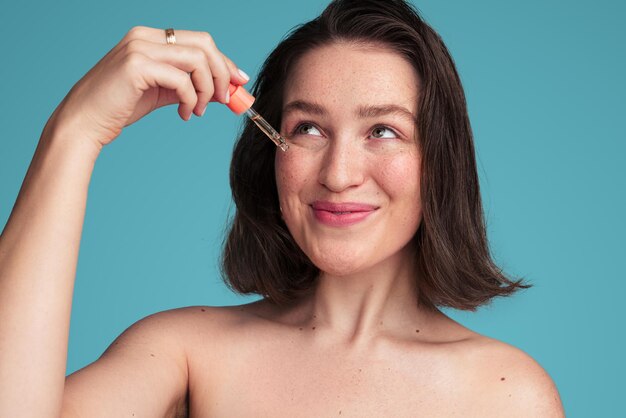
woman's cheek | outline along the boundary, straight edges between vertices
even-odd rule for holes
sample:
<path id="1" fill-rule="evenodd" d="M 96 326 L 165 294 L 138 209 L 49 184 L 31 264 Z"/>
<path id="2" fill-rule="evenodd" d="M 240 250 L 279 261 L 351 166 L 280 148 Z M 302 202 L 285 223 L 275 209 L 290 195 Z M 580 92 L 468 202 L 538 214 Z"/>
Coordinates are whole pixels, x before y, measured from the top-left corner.
<path id="1" fill-rule="evenodd" d="M 397 158 L 387 163 L 379 164 L 381 177 L 386 184 L 394 184 L 396 188 L 416 189 L 414 188 L 419 185 L 420 169 L 420 164 L 419 159 L 410 157 L 406 158 Z"/>
<path id="2" fill-rule="evenodd" d="M 286 152 L 278 151 L 275 160 L 276 179 L 279 195 L 283 192 L 296 193 L 300 193 L 303 186 L 307 185 L 311 179 L 314 180 L 318 177 L 315 172 L 314 159 L 306 150 L 300 147 L 290 145 L 289 149 Z"/>
<path id="3" fill-rule="evenodd" d="M 291 146 L 286 152 L 277 151 L 275 162 L 277 188 L 283 219 L 287 222 L 294 219 L 298 219 L 301 215 L 298 214 L 308 202 L 307 201 L 313 193 L 310 189 L 310 185 L 317 177 L 312 166 L 310 161 L 302 150 Z"/>

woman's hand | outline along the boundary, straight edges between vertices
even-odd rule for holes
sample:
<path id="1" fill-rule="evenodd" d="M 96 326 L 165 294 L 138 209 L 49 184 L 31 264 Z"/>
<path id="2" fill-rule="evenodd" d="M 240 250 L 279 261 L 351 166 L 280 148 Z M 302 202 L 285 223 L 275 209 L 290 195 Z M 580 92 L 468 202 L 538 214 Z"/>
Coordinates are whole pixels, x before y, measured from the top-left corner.
<path id="1" fill-rule="evenodd" d="M 139 26 L 131 29 L 118 44 L 101 59 L 68 93 L 53 115 L 61 123 L 68 123 L 79 131 L 83 139 L 94 141 L 99 148 L 111 142 L 120 134 L 121 130 L 157 108 L 179 102 L 178 111 L 181 118 L 188 121 L 193 113 L 201 117 L 209 101 L 218 101 L 224 103 L 228 102 L 228 88 L 230 83 L 240 85 L 249 80 L 240 74 L 236 65 L 219 50 L 208 32 L 175 30 L 176 44 L 165 44 L 165 30 Z"/>

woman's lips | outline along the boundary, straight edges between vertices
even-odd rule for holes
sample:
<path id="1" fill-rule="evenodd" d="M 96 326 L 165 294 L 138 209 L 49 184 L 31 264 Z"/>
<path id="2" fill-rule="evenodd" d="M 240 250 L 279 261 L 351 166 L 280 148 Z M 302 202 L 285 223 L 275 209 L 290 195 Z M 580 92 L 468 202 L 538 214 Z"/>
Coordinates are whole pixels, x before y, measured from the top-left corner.
<path id="1" fill-rule="evenodd" d="M 310 205 L 313 210 L 316 219 L 325 225 L 339 227 L 353 225 L 366 219 L 371 214 L 379 208 L 373 205 L 361 203 L 347 202 L 337 203 L 322 201 L 315 201 Z"/>

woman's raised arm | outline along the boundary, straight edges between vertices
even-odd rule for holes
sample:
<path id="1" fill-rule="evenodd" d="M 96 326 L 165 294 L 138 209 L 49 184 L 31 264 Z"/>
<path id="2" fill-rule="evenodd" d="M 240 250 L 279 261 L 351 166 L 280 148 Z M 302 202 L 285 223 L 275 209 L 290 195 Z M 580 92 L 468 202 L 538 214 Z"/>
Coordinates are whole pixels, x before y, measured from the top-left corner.
<path id="1" fill-rule="evenodd" d="M 166 45 L 164 30 L 136 26 L 76 84 L 53 113 L 44 129 L 11 214 L 0 238 L 0 417 L 60 417 L 63 402 L 71 303 L 90 178 L 100 150 L 118 136 L 122 129 L 158 107 L 179 102 L 178 114 L 187 121 L 193 112 L 200 117 L 209 101 L 227 102 L 228 83 L 242 84 L 247 81 L 237 70 L 236 66 L 217 49 L 209 34 L 201 32 L 176 31 L 177 45 Z M 113 367 L 129 368 L 137 364 L 132 358 L 133 341 L 158 334 L 153 331 L 163 321 L 151 319 L 126 332 L 127 350 L 114 350 L 106 357 Z M 98 368 L 93 366 L 88 378 L 98 380 Z M 117 356 L 127 356 L 127 361 L 112 360 Z"/>

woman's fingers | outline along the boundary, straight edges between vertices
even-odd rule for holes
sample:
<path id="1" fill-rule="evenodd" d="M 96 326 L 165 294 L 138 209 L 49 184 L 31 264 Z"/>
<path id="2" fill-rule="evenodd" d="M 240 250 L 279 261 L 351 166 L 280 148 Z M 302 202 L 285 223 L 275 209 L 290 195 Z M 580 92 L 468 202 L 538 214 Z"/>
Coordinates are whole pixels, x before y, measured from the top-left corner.
<path id="1" fill-rule="evenodd" d="M 140 73 L 143 80 L 148 87 L 163 87 L 175 92 L 177 98 L 179 103 L 178 112 L 182 119 L 189 120 L 198 100 L 195 88 L 187 72 L 162 62 L 150 60 L 149 58 L 136 53 L 130 64 L 144 67 Z"/>
<path id="2" fill-rule="evenodd" d="M 133 51 L 140 52 L 154 61 L 165 63 L 173 66 L 189 74 L 197 95 L 197 103 L 194 109 L 194 113 L 199 116 L 202 114 L 207 104 L 214 96 L 215 91 L 213 77 L 209 64 L 203 51 L 199 48 L 180 45 L 163 45 L 143 40 L 133 40 L 128 42 L 126 47 L 129 53 Z"/>
<path id="3" fill-rule="evenodd" d="M 223 57 L 230 72 L 231 76 L 231 80 L 237 81 L 235 84 L 243 85 L 249 81 L 249 77 L 243 70 L 239 69 L 233 61 L 229 59 L 226 55 L 222 54 Z"/>
<path id="4" fill-rule="evenodd" d="M 195 42 L 199 42 L 200 44 L 196 46 L 208 54 L 209 64 L 213 77 L 215 89 L 215 98 L 223 103 L 229 102 L 229 95 L 230 73 L 221 53 L 216 46 L 211 35 L 206 32 L 198 32 L 192 38 Z"/>
<path id="5" fill-rule="evenodd" d="M 139 39 L 170 48 L 169 52 L 175 52 L 168 56 L 173 65 L 178 65 L 173 62 L 175 54 L 191 54 L 178 47 L 197 48 L 205 54 L 212 80 L 213 94 L 207 99 L 207 91 L 211 90 L 204 86 L 198 90 L 198 104 L 194 111 L 197 115 L 201 114 L 209 101 L 219 101 L 225 104 L 229 99 L 228 95 L 229 83 L 244 84 L 250 79 L 241 73 L 236 65 L 218 49 L 212 36 L 206 32 L 182 30 L 175 30 L 176 45 L 166 44 L 165 30 L 139 26 L 131 29 L 125 38 L 126 44 Z M 204 78 L 202 74 L 198 74 L 198 78 L 202 80 Z M 194 55 L 197 63 L 198 55 Z M 174 61 L 181 63 L 180 59 Z M 161 55 L 161 59 L 166 58 Z"/>
<path id="6" fill-rule="evenodd" d="M 182 44 L 197 47 L 205 52 L 207 56 L 213 76 L 215 87 L 215 92 L 214 97 L 211 101 L 218 100 L 225 103 L 226 101 L 230 83 L 239 85 L 247 83 L 250 77 L 244 72 L 240 71 L 237 65 L 218 49 L 211 35 L 206 32 L 199 32 L 180 30 L 176 30 L 177 45 Z M 181 32 L 181 42 L 178 41 L 178 33 Z"/>

